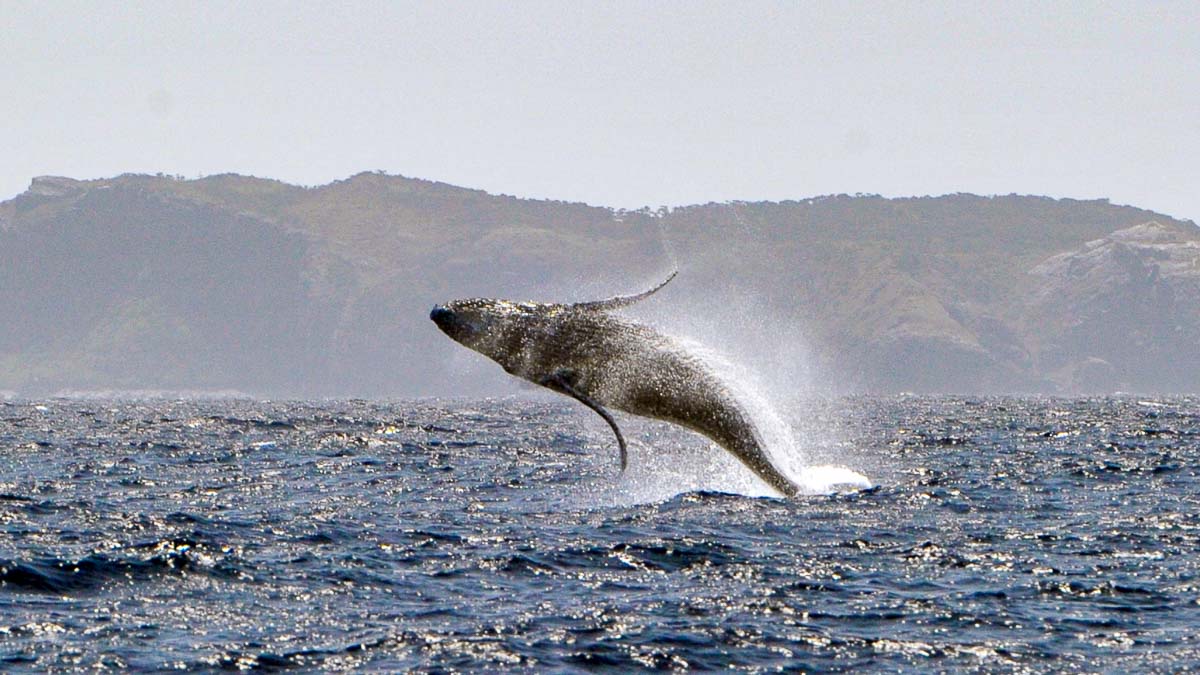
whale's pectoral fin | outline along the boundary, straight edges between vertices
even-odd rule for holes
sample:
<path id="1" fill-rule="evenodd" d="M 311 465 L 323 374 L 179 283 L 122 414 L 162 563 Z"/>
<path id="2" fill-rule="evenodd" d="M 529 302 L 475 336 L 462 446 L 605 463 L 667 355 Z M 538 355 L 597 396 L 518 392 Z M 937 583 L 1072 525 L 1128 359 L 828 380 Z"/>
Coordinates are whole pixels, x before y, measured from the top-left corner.
<path id="1" fill-rule="evenodd" d="M 601 416 L 609 425 L 615 434 L 619 446 L 621 471 L 625 471 L 627 467 L 627 446 L 622 434 L 615 420 L 609 412 L 599 404 L 575 388 L 573 384 L 575 377 L 572 371 L 560 370 L 542 379 L 541 384 L 571 396 Z"/>
<path id="2" fill-rule="evenodd" d="M 619 296 L 603 300 L 596 301 L 575 303 L 570 306 L 575 309 L 604 311 L 624 307 L 635 303 L 650 296 L 662 288 L 674 278 L 678 274 L 678 270 L 675 270 L 662 282 L 650 290 L 638 294 L 625 296 Z"/>

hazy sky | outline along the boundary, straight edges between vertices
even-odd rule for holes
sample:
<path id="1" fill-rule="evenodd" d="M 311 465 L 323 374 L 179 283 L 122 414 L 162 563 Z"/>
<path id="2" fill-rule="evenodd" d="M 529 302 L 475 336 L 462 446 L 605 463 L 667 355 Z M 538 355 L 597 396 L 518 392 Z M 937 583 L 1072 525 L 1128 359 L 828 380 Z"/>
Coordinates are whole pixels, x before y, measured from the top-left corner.
<path id="1" fill-rule="evenodd" d="M 1200 221 L 1200 3 L 1015 3 L 1011 2 L 577 3 L 56 2 L 0 0 L 0 200 L 23 191 L 34 174 L 98 177 L 133 171 L 193 176 L 234 171 L 312 185 L 375 169 L 505 193 L 629 207 L 747 199 L 783 199 L 844 192 L 920 195 L 961 191 L 1106 198 Z"/>

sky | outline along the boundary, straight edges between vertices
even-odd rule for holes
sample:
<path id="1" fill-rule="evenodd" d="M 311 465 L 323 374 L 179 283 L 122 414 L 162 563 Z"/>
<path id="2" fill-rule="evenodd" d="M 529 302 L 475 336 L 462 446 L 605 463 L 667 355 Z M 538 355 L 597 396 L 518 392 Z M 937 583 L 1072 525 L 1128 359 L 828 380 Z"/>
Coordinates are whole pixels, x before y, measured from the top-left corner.
<path id="1" fill-rule="evenodd" d="M 315 186 L 371 169 L 503 193 L 626 208 L 853 193 L 905 196 L 963 192 L 1109 199 L 1200 222 L 1200 2 L 596 2 L 129 2 L 0 1 L 0 200 L 19 194 L 37 174 L 93 178 L 132 172 L 195 176 L 235 172 Z"/>

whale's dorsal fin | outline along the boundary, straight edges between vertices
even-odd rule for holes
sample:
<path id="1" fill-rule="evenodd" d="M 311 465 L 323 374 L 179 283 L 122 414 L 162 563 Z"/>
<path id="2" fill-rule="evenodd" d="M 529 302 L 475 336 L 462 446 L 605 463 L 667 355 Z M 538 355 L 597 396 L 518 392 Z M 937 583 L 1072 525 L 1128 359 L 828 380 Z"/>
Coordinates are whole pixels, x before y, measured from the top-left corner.
<path id="1" fill-rule="evenodd" d="M 605 311 L 625 307 L 633 304 L 650 296 L 662 288 L 678 274 L 678 270 L 675 270 L 662 282 L 650 290 L 635 295 L 619 296 L 603 300 L 575 303 L 569 306 L 574 309 L 600 311 Z"/>

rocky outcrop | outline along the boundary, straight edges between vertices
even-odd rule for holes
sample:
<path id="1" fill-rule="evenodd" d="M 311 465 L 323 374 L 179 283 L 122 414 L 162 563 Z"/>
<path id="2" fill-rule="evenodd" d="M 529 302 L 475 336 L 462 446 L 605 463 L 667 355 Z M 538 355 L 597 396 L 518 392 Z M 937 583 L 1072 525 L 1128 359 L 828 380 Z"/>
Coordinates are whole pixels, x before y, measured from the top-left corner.
<path id="1" fill-rule="evenodd" d="M 84 190 L 84 184 L 80 181 L 66 177 L 54 176 L 40 176 L 32 179 L 31 184 L 25 194 L 29 196 L 42 197 L 62 197 L 78 193 Z"/>
<path id="2" fill-rule="evenodd" d="M 1126 390 L 1133 391 L 1195 391 L 1200 384 L 1200 237 L 1194 229 L 1154 221 L 1119 230 L 1072 250 L 1050 257 L 1029 271 L 1038 280 L 1025 314 L 1025 329 L 1037 363 L 1064 391 Z"/>

